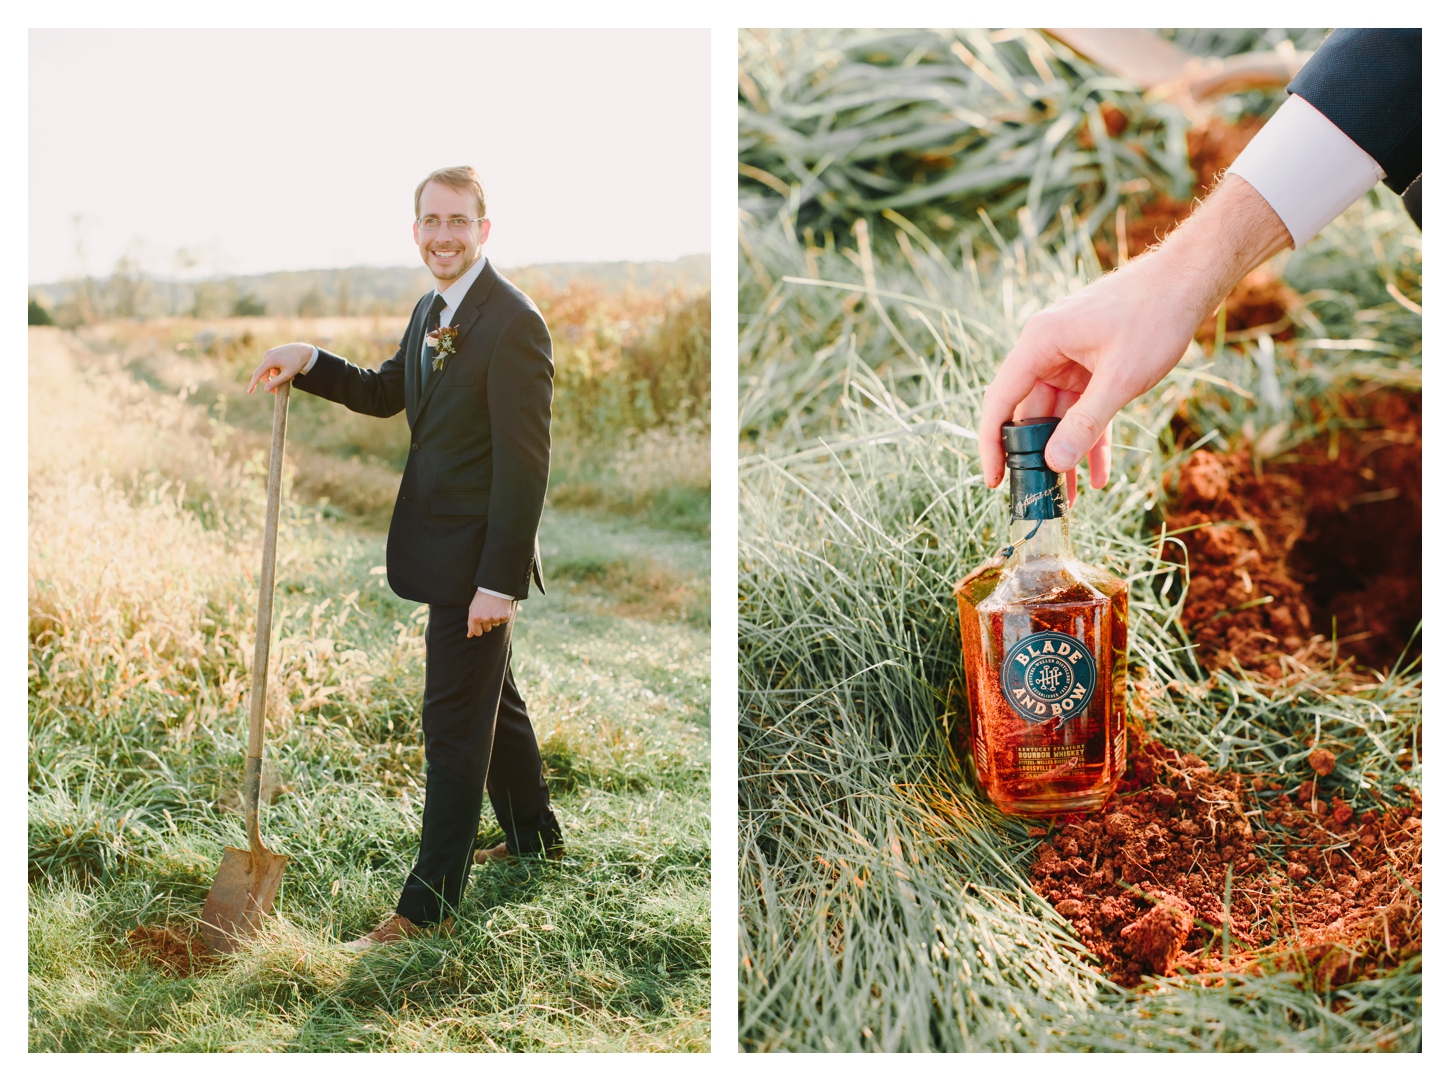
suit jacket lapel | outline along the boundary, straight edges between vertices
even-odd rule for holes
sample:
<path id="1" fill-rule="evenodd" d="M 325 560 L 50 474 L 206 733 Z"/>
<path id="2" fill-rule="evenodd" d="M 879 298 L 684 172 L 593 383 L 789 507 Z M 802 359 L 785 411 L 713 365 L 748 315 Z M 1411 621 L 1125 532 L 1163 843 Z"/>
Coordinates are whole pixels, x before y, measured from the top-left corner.
<path id="1" fill-rule="evenodd" d="M 454 324 L 459 328 L 455 341 L 455 351 L 449 359 L 456 357 L 465 337 L 476 321 L 498 277 L 490 259 L 459 305 Z M 430 370 L 414 413 L 414 422 L 428 404 L 441 380 L 442 372 Z M 420 331 L 419 353 L 422 353 L 423 343 Z"/>
<path id="2" fill-rule="evenodd" d="M 460 305 L 457 317 L 458 334 L 457 340 L 460 344 L 479 317 L 481 310 L 497 280 L 498 276 L 490 259 L 483 269 Z"/>

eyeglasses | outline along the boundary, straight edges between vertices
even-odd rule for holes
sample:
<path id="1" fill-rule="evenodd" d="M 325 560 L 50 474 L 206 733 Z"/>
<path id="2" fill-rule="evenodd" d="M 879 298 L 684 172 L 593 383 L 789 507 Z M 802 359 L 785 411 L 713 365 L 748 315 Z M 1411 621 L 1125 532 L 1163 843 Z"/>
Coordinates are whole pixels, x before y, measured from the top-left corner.
<path id="1" fill-rule="evenodd" d="M 421 233 L 430 234 L 438 232 L 445 224 L 451 232 L 458 233 L 466 231 L 471 224 L 485 219 L 481 217 L 471 219 L 459 216 L 449 218 L 445 220 L 430 215 L 416 221 Z"/>

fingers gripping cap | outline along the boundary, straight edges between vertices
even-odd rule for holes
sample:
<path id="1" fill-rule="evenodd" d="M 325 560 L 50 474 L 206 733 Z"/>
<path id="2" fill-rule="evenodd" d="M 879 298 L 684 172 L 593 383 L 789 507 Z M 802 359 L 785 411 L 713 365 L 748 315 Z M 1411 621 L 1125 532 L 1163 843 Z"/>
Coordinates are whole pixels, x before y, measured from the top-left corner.
<path id="1" fill-rule="evenodd" d="M 1004 423 L 1002 427 L 1002 437 L 1005 450 L 1008 456 L 1008 466 L 1014 469 L 1047 469 L 1043 453 L 1061 418 L 1044 417 Z"/>

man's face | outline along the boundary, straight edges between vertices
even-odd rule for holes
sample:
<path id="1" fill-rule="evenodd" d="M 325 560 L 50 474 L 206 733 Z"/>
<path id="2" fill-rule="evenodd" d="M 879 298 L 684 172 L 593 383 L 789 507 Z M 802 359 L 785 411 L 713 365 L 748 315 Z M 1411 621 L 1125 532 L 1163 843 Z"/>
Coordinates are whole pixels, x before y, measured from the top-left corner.
<path id="1" fill-rule="evenodd" d="M 455 280 L 477 262 L 489 233 L 490 222 L 486 219 L 474 222 L 479 212 L 473 193 L 457 190 L 435 181 L 426 184 L 419 201 L 418 218 L 413 227 L 413 235 L 425 264 L 438 282 L 445 283 Z M 442 226 L 432 231 L 418 223 L 434 218 L 442 222 Z M 470 224 L 461 229 L 448 225 L 450 219 L 469 219 Z"/>

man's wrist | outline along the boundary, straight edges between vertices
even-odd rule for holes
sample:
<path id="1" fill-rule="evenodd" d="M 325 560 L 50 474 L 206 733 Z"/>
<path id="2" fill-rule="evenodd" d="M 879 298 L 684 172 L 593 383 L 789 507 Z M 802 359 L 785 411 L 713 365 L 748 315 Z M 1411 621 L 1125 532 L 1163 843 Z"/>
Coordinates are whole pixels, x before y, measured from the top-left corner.
<path id="1" fill-rule="evenodd" d="M 312 345 L 310 347 L 311 353 L 309 359 L 300 370 L 300 374 L 308 374 L 317 361 L 319 354 L 318 346 Z"/>
<path id="2" fill-rule="evenodd" d="M 487 595 L 511 601 L 517 600 L 512 596 L 482 587 L 477 587 L 477 592 Z"/>
<path id="3" fill-rule="evenodd" d="M 1194 327 L 1211 313 L 1243 277 L 1274 254 L 1292 244 L 1290 233 L 1275 211 L 1251 185 L 1237 175 L 1226 175 L 1202 206 L 1176 230 L 1155 254 L 1155 269 L 1162 273 L 1167 302 L 1182 308 Z"/>

